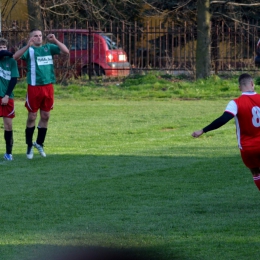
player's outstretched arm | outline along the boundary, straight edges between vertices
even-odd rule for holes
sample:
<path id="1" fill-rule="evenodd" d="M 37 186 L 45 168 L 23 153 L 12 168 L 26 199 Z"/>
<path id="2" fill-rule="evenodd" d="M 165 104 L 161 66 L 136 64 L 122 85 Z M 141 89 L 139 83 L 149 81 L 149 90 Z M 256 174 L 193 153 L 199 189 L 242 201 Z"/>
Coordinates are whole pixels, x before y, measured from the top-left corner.
<path id="1" fill-rule="evenodd" d="M 192 136 L 196 138 L 200 136 L 204 133 L 214 130 L 224 125 L 225 124 L 234 117 L 234 115 L 228 112 L 224 112 L 220 117 L 216 119 L 211 123 L 207 126 L 200 130 L 198 130 L 192 133 Z"/>

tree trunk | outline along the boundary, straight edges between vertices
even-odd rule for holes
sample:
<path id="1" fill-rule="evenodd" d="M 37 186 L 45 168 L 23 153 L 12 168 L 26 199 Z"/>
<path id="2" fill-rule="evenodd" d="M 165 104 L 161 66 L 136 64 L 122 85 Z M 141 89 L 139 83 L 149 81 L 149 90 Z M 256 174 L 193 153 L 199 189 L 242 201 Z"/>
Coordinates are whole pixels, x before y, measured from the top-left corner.
<path id="1" fill-rule="evenodd" d="M 210 11 L 209 13 L 210 0 L 198 0 L 197 5 L 197 38 L 196 59 L 196 79 L 202 78 L 206 78 L 210 76 L 211 66 L 211 61 L 210 46 L 211 42 L 210 33 Z"/>
<path id="2" fill-rule="evenodd" d="M 28 11 L 29 19 L 29 26 L 30 30 L 35 29 L 44 30 L 43 23 L 40 6 L 39 0 L 27 0 Z"/>

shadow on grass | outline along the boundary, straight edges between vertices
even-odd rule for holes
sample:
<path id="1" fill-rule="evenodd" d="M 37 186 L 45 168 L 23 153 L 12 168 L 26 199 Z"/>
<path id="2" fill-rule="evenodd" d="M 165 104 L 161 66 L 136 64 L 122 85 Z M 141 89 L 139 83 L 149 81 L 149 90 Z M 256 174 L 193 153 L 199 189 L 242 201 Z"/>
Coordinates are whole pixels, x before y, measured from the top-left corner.
<path id="1" fill-rule="evenodd" d="M 218 235 L 232 229 L 240 230 L 255 230 L 253 221 L 244 222 L 245 218 L 251 220 L 251 215 L 258 216 L 258 200 L 252 198 L 253 183 L 250 176 L 240 160 L 239 154 L 207 157 L 207 148 L 198 156 L 192 154 L 191 149 L 185 148 L 186 157 L 182 148 L 174 148 L 175 156 L 87 155 L 77 155 L 67 154 L 61 155 L 49 154 L 45 159 L 36 154 L 33 160 L 27 160 L 24 155 L 16 155 L 13 162 L 2 162 L 0 180 L 4 184 L 1 188 L 0 208 L 1 212 L 1 253 L 5 260 L 40 260 L 44 260 L 123 259 L 150 260 L 198 259 L 214 259 L 215 254 L 220 254 L 217 248 L 219 241 Z M 103 245 L 103 240 L 109 248 L 90 247 L 82 248 L 47 246 L 57 244 L 82 245 L 82 240 L 87 238 L 85 245 Z M 74 254 L 79 254 L 81 258 L 68 258 Z M 54 254 L 66 254 L 62 257 L 54 258 Z M 210 253 L 208 246 L 209 238 L 212 242 Z M 232 243 L 223 254 L 236 245 Z M 122 258 L 125 253 L 129 254 L 129 258 Z M 249 239 L 252 234 L 242 234 Z M 9 256 L 19 255 L 22 257 L 12 258 Z M 200 258 L 206 253 L 208 258 Z M 48 252 L 48 259 L 43 255 Z M 222 244 L 226 245 L 224 236 Z M 35 246 L 21 246 L 26 245 L 35 244 Z M 128 245 L 131 249 L 123 249 Z M 102 258 L 102 254 L 109 258 Z M 92 258 L 87 258 L 89 253 Z M 150 247 L 145 245 L 157 245 Z M 25 258 L 29 254 L 31 258 Z M 198 251 L 200 255 L 196 258 Z"/>
<path id="2" fill-rule="evenodd" d="M 168 252 L 166 248 L 155 247 L 151 248 L 119 248 L 96 246 L 83 247 L 77 246 L 73 247 L 73 246 L 66 247 L 62 246 L 35 245 L 30 247 L 20 247 L 21 252 L 26 250 L 27 254 L 24 258 L 19 258 L 19 260 L 163 260 L 167 259 L 176 260 L 183 260 L 188 259 L 178 253 Z M 18 250 L 19 247 L 15 249 Z"/>

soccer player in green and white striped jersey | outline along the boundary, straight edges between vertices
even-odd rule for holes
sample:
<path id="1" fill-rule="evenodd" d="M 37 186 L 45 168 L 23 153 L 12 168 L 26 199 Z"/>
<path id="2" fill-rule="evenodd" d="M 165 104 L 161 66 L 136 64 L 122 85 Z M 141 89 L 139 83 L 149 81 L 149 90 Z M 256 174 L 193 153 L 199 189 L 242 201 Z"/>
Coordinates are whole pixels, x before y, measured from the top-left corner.
<path id="1" fill-rule="evenodd" d="M 4 137 L 6 145 L 6 152 L 3 158 L 9 161 L 13 160 L 12 152 L 13 144 L 13 139 L 12 120 L 15 116 L 14 102 L 13 97 L 14 97 L 13 90 L 17 82 L 17 78 L 19 77 L 18 67 L 16 61 L 12 58 L 13 54 L 7 50 L 8 41 L 4 38 L 0 38 L 0 117 L 3 117 L 4 127 Z"/>
<path id="2" fill-rule="evenodd" d="M 15 60 L 20 58 L 26 61 L 27 67 L 27 84 L 28 82 L 27 95 L 25 105 L 28 111 L 28 115 L 25 132 L 27 148 L 27 159 L 33 159 L 33 147 L 37 148 L 41 156 L 46 157 L 43 147 L 47 131 L 48 123 L 50 116 L 50 112 L 53 108 L 54 100 L 54 96 L 53 83 L 55 83 L 55 77 L 53 59 L 53 55 L 57 55 L 61 53 L 69 54 L 68 48 L 56 38 L 54 34 L 49 34 L 47 37 L 48 43 L 43 44 L 42 33 L 39 29 L 33 29 L 30 33 L 30 38 L 26 46 L 17 51 L 14 55 Z M 33 143 L 33 137 L 38 110 L 40 110 L 40 119 L 38 123 L 38 133 L 36 141 Z"/>

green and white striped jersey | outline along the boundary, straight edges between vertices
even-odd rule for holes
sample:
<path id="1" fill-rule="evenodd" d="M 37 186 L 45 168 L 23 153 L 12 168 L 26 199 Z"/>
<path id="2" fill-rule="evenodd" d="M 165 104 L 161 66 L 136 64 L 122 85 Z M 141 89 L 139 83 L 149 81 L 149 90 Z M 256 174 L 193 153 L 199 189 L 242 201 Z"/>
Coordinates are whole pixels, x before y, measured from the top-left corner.
<path id="1" fill-rule="evenodd" d="M 25 60 L 27 64 L 27 83 L 33 86 L 42 85 L 53 83 L 57 82 L 56 81 L 54 70 L 53 57 L 53 55 L 60 54 L 60 50 L 58 46 L 54 44 L 46 44 L 39 47 L 32 46 L 28 48 L 24 54 L 22 55 L 21 59 Z"/>
<path id="2" fill-rule="evenodd" d="M 11 78 L 14 77 L 18 78 L 19 77 L 18 66 L 17 68 L 17 63 L 13 58 L 6 56 L 0 60 L 0 96 L 3 97 L 4 97 L 8 88 Z M 12 98 L 13 98 L 13 91 L 9 97 Z"/>

